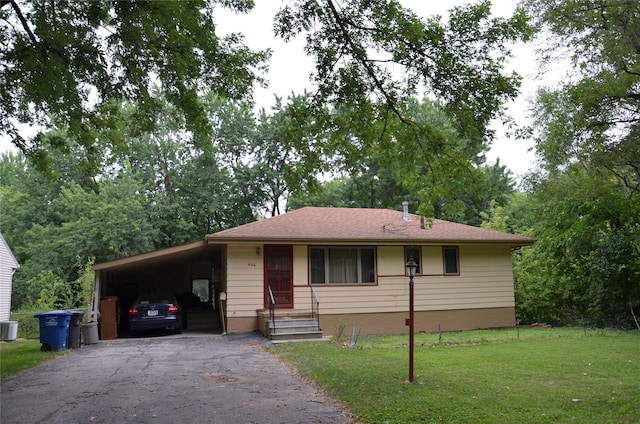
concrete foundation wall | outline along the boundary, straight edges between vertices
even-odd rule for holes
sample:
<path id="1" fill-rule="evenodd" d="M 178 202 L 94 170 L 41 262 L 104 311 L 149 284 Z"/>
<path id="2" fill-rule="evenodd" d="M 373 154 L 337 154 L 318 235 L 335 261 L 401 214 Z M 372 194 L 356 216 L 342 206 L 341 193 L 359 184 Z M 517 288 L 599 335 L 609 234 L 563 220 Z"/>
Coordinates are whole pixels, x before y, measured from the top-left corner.
<path id="1" fill-rule="evenodd" d="M 474 309 L 464 310 L 430 311 L 415 312 L 415 332 L 436 332 L 440 327 L 440 331 L 457 331 L 479 329 L 511 327 L 515 326 L 515 307 L 501 308 Z M 409 311 L 403 312 L 352 314 L 320 314 L 320 325 L 325 336 L 333 336 L 339 327 L 344 325 L 345 331 L 350 332 L 353 327 L 360 329 L 360 335 L 402 334 L 409 331 L 404 321 L 409 315 Z M 228 318 L 228 332 L 242 332 L 258 330 L 264 333 L 265 322 L 268 318 L 268 311 L 262 311 L 254 318 Z M 278 311 L 278 315 L 287 315 L 285 311 Z"/>
<path id="2" fill-rule="evenodd" d="M 425 311 L 415 312 L 415 332 L 437 332 L 440 326 L 440 331 L 455 331 L 479 329 L 510 327 L 515 326 L 515 307 L 499 308 L 437 311 Z M 408 327 L 405 323 L 405 319 L 409 317 L 409 311 L 405 312 L 358 314 L 321 315 L 320 324 L 325 336 L 333 335 L 340 326 L 344 325 L 348 333 L 354 327 L 360 329 L 360 335 L 398 334 L 408 332 Z"/>

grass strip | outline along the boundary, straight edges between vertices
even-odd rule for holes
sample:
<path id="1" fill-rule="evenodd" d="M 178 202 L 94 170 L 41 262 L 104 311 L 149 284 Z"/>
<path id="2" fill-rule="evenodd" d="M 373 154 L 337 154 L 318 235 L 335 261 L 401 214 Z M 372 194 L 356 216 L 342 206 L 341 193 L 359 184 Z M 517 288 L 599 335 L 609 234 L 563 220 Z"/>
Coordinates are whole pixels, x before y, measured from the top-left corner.
<path id="1" fill-rule="evenodd" d="M 68 353 L 69 351 L 44 352 L 40 350 L 41 344 L 38 340 L 18 340 L 16 341 L 0 343 L 0 380 L 3 380 L 19 373 L 24 370 L 35 366 L 54 358 Z"/>

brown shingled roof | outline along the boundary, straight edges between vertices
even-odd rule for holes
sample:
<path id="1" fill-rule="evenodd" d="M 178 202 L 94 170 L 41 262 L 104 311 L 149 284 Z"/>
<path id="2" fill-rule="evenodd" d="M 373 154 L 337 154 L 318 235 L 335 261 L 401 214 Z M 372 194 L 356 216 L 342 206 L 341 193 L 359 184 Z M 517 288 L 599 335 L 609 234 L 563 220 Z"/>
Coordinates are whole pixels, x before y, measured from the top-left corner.
<path id="1" fill-rule="evenodd" d="M 323 242 L 366 242 L 391 243 L 395 242 L 434 243 L 473 243 L 508 244 L 514 247 L 534 244 L 535 239 L 441 220 L 434 219 L 431 226 L 427 225 L 421 229 L 420 218 L 410 213 L 408 222 L 403 220 L 403 212 L 383 209 L 312 207 L 306 207 L 277 216 L 208 235 L 206 239 L 213 242 L 230 241 L 298 242 L 302 241 Z"/>

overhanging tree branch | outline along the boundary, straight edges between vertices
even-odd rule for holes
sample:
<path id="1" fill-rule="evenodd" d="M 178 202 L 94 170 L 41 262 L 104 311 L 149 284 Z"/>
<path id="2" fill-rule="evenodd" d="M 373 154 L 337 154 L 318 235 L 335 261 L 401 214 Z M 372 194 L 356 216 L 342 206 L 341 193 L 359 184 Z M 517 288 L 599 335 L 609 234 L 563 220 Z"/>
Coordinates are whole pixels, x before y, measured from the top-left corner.
<path id="1" fill-rule="evenodd" d="M 0 0 L 0 9 L 6 5 L 10 4 L 16 13 L 26 33 L 28 34 L 29 38 L 34 45 L 37 44 L 38 41 L 34 34 L 29 27 L 28 23 L 21 11 L 15 0 Z"/>
<path id="2" fill-rule="evenodd" d="M 396 108 L 396 100 L 387 90 L 376 74 L 367 58 L 363 53 L 361 47 L 356 45 L 352 38 L 350 33 L 345 23 L 332 0 L 328 0 L 328 4 L 332 14 L 343 35 L 346 42 L 350 47 L 350 49 L 355 58 L 364 68 L 376 87 L 381 93 L 385 99 L 387 104 L 400 120 L 406 124 L 413 124 L 413 122 L 405 118 L 401 112 Z"/>

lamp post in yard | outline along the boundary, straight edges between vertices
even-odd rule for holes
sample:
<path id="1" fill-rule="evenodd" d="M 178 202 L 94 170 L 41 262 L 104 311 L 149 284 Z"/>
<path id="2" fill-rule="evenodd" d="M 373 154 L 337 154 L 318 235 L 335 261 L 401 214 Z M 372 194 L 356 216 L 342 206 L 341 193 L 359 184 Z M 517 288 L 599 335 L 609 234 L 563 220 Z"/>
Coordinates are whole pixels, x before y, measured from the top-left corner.
<path id="1" fill-rule="evenodd" d="M 417 268 L 417 264 L 412 256 L 409 256 L 408 262 L 405 264 L 410 278 L 409 283 L 409 316 L 407 323 L 409 326 L 409 382 L 413 382 L 414 378 L 414 280 L 413 280 Z"/>

